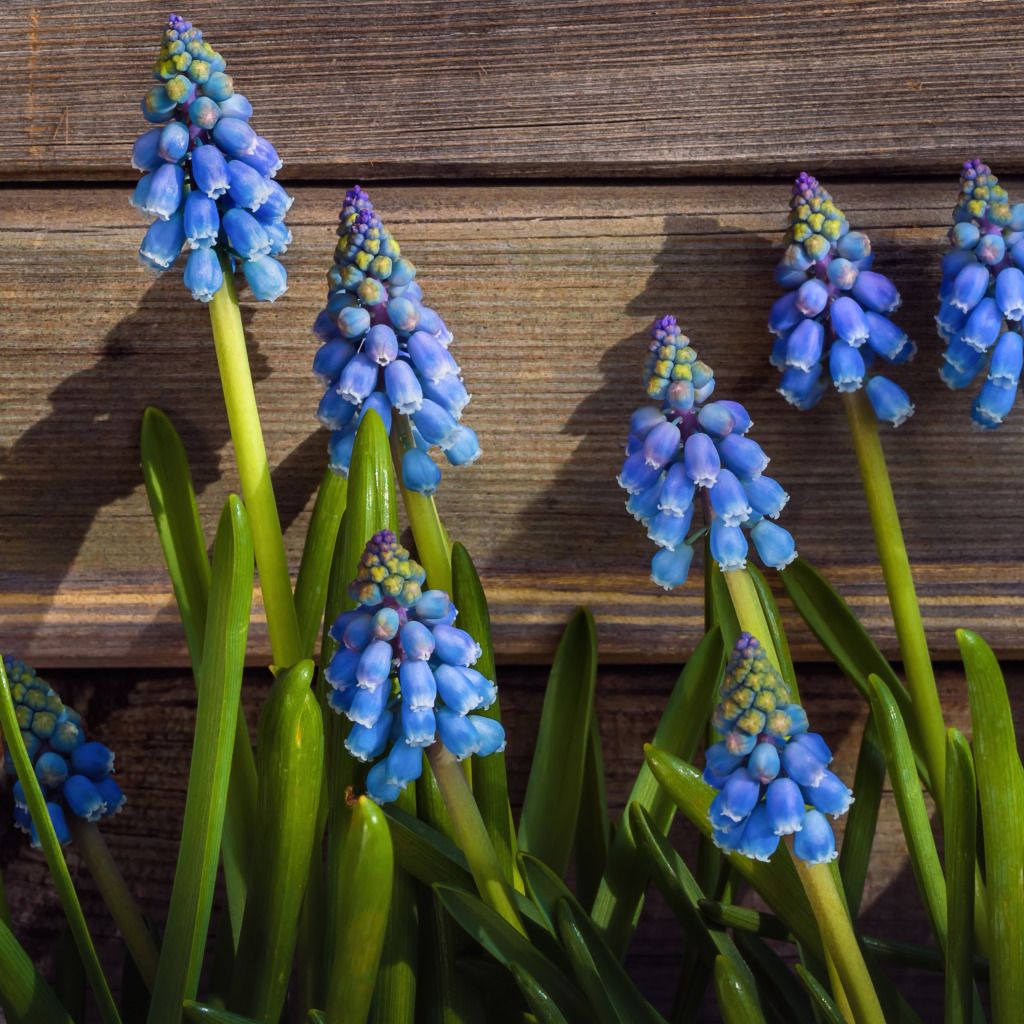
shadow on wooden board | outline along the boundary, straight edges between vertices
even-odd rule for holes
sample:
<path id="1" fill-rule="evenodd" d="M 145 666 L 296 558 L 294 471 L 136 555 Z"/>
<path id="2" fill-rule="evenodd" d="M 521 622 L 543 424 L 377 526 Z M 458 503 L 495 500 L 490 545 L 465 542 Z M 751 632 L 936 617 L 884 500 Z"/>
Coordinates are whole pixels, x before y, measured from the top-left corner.
<path id="1" fill-rule="evenodd" d="M 53 409 L 25 431 L 12 446 L 0 453 L 0 548 L 22 574 L 33 572 L 47 608 L 73 564 L 99 511 L 136 493 L 143 482 L 138 459 L 124 459 L 123 451 L 138 451 L 142 415 L 147 404 L 166 411 L 182 438 L 189 460 L 197 495 L 221 479 L 221 452 L 231 439 L 225 414 L 209 416 L 209 408 L 221 409 L 223 401 L 207 308 L 189 298 L 177 274 L 161 276 L 147 289 L 136 309 L 113 327 L 104 338 L 101 358 L 90 367 L 61 380 L 47 397 Z M 285 530 L 318 486 L 327 434 L 317 429 L 275 468 L 272 475 L 278 494 L 287 496 L 280 509 Z M 248 353 L 254 383 L 270 376 L 267 357 L 251 342 Z M 166 631 L 158 614 L 152 627 L 142 629 L 132 643 L 136 651 L 147 647 L 149 629 Z M 131 386 L 124 375 L 140 364 L 141 355 L 147 378 L 145 387 Z M 254 306 L 241 305 L 243 324 L 248 328 Z M 42 623 L 46 609 L 36 607 L 31 622 Z M 39 628 L 34 626 L 23 635 L 26 647 Z M 195 344 L 196 336 L 209 338 L 209 344 Z M 6 582 L 0 566 L 0 589 Z"/>

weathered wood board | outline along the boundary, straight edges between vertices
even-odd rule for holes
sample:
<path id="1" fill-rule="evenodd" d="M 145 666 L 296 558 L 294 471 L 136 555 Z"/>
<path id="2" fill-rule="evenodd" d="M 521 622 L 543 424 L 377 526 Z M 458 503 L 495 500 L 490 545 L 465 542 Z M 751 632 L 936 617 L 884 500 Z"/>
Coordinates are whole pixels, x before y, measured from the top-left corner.
<path id="1" fill-rule="evenodd" d="M 122 670 L 105 674 L 69 671 L 46 673 L 63 697 L 83 712 L 90 735 L 116 749 L 119 782 L 129 799 L 123 812 L 100 826 L 136 900 L 161 923 L 165 919 L 184 809 L 195 702 L 192 678 L 170 671 Z M 676 676 L 673 668 L 647 666 L 601 670 L 595 701 L 601 726 L 609 809 L 618 819 L 642 759 L 642 744 L 650 739 Z M 927 942 L 927 922 L 912 876 L 893 798 L 886 788 L 859 925 L 866 934 Z M 12 905 L 16 934 L 36 960 L 52 972 L 52 948 L 60 923 L 59 907 L 43 859 L 10 824 L 10 790 L 0 790 L 0 865 Z M 834 669 L 811 665 L 800 671 L 801 695 L 816 729 L 820 729 L 835 754 L 834 771 L 851 783 L 866 712 L 865 704 Z M 499 672 L 502 715 L 509 739 L 506 761 L 512 803 L 517 816 L 529 772 L 546 678 L 544 669 L 508 668 Z M 682 930 L 657 893 L 649 897 L 627 965 L 642 990 L 666 1013 L 671 1004 L 683 942 Z M 73 847 L 67 850 L 90 926 L 108 973 L 115 983 L 120 975 L 121 942 Z M 959 666 L 939 666 L 938 685 L 947 722 L 971 734 L 965 687 Z M 906 971 L 899 976 L 900 986 L 925 1021 L 941 1019 L 942 988 L 931 974 Z M 259 703 L 267 692 L 266 674 L 253 671 L 242 693 L 254 737 Z M 693 867 L 697 835 L 689 822 L 677 821 L 671 837 Z M 1024 716 L 1020 716 L 1023 666 L 1006 666 L 1017 716 L 1019 741 L 1024 741 Z M 711 1007 L 702 1021 L 721 1020 Z"/>
<path id="2" fill-rule="evenodd" d="M 794 173 L 807 164 L 843 171 L 954 173 L 964 157 L 980 153 L 1006 172 L 1024 170 L 1024 156 L 1010 127 L 1024 116 L 1024 65 L 1014 57 L 1024 43 L 1019 6 L 1007 0 L 979 4 L 956 0 L 844 0 L 825 6 L 798 2 L 584 0 L 450 3 L 439 0 L 333 3 L 281 0 L 258 6 L 234 1 L 189 3 L 186 13 L 224 55 L 238 86 L 254 103 L 257 127 L 283 153 L 289 176 L 302 178 L 632 175 L 705 176 Z M 166 4 L 120 0 L 104 3 L 9 0 L 0 13 L 0 176 L 11 180 L 128 178 L 131 141 L 146 127 L 138 110 L 166 21 Z"/>
<path id="3" fill-rule="evenodd" d="M 652 318 L 675 312 L 701 354 L 715 369 L 718 395 L 746 402 L 756 422 L 752 434 L 774 460 L 770 470 L 793 496 L 781 519 L 807 559 L 826 568 L 888 653 L 896 651 L 868 519 L 840 401 L 833 392 L 812 413 L 796 413 L 776 393 L 765 323 L 789 189 L 782 185 L 684 186 L 381 187 L 371 194 L 406 251 L 418 264 L 426 296 L 455 330 L 453 349 L 474 397 L 465 415 L 481 437 L 485 456 L 467 470 L 446 470 L 437 501 L 444 520 L 477 561 L 492 603 L 498 652 L 506 662 L 548 659 L 562 623 L 576 603 L 587 602 L 597 615 L 604 660 L 679 660 L 700 634 L 702 593 L 696 568 L 688 585 L 667 595 L 647 580 L 653 546 L 627 512 L 616 480 L 629 412 L 645 400 L 639 376 Z M 167 410 L 182 434 L 193 465 L 202 517 L 210 533 L 229 490 L 237 488 L 206 310 L 188 297 L 177 268 L 156 281 L 133 260 L 143 229 L 124 188 L 8 190 L 0 216 L 0 288 L 4 398 L 0 406 L 0 609 L 6 646 L 39 664 L 187 664 L 185 652 L 142 485 L 137 446 L 140 417 L 150 403 Z M 955 655 L 953 629 L 960 624 L 981 630 L 1003 654 L 1021 652 L 1024 480 L 1019 472 L 1024 421 L 1018 412 L 995 434 L 977 435 L 968 425 L 969 394 L 949 392 L 936 377 L 942 345 L 933 332 L 934 291 L 955 184 L 839 185 L 832 191 L 854 225 L 871 231 L 879 262 L 904 292 L 898 320 L 922 346 L 916 361 L 897 375 L 918 406 L 907 425 L 882 433 L 930 637 L 940 654 Z M 289 219 L 296 238 L 285 257 L 292 289 L 274 305 L 244 302 L 255 379 L 294 572 L 328 436 L 312 417 L 320 392 L 308 369 L 316 344 L 308 329 L 322 301 L 341 189 L 302 187 Z M 809 633 L 795 626 L 792 637 L 797 658 L 821 656 Z M 250 648 L 255 661 L 269 656 L 259 623 Z"/>

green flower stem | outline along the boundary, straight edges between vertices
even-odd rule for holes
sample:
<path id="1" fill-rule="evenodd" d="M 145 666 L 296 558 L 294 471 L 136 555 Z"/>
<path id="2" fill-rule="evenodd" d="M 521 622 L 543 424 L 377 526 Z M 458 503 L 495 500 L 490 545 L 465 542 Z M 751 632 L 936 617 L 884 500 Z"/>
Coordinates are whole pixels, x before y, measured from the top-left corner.
<path id="1" fill-rule="evenodd" d="M 290 667 L 303 658 L 303 650 L 284 545 L 257 408 L 232 270 L 227 255 L 219 252 L 225 282 L 208 305 L 229 423 L 243 495 L 252 531 L 259 576 L 274 660 L 281 667 Z"/>
<path id="2" fill-rule="evenodd" d="M 66 817 L 75 846 L 83 858 L 147 987 L 152 991 L 156 975 L 159 953 L 148 928 L 96 824 L 71 814 Z"/>
<path id="3" fill-rule="evenodd" d="M 781 670 L 781 664 L 773 643 L 770 630 L 753 581 L 745 569 L 723 572 L 741 629 L 750 633 L 758 639 L 768 658 L 775 667 Z"/>
<path id="4" fill-rule="evenodd" d="M 462 768 L 454 756 L 439 740 L 426 748 L 427 756 L 455 829 L 458 843 L 465 855 L 482 900 L 525 937 L 526 931 L 515 907 L 513 893 L 505 877 Z"/>
<path id="5" fill-rule="evenodd" d="M 941 819 L 945 802 L 945 727 L 913 579 L 874 413 L 864 389 L 842 395 L 860 471 L 914 712 L 923 746 L 922 754 L 929 771 L 933 796 Z"/>
<path id="6" fill-rule="evenodd" d="M 827 957 L 831 959 L 840 982 L 833 994 L 840 1005 L 844 996 L 852 1010 L 852 1024 L 885 1024 L 885 1019 L 866 965 L 856 940 L 846 908 L 835 884 L 830 864 L 808 865 L 794 854 L 793 861 L 818 923 Z M 787 844 L 792 854 L 792 836 L 787 838 Z"/>
<path id="7" fill-rule="evenodd" d="M 427 574 L 426 584 L 432 589 L 440 589 L 452 595 L 452 571 L 451 560 L 452 544 L 440 520 L 433 497 L 406 489 L 401 471 L 402 454 L 414 446 L 410 423 L 407 416 L 395 416 L 391 440 L 393 459 L 405 506 L 415 542 L 417 555 Z"/>
<path id="8" fill-rule="evenodd" d="M 88 927 L 48 811 L 45 799 L 23 741 L 5 668 L 0 656 L 0 731 L 7 736 L 7 743 L 31 816 L 63 909 L 88 977 L 104 1024 L 120 1024 L 120 1017 L 88 931 Z"/>

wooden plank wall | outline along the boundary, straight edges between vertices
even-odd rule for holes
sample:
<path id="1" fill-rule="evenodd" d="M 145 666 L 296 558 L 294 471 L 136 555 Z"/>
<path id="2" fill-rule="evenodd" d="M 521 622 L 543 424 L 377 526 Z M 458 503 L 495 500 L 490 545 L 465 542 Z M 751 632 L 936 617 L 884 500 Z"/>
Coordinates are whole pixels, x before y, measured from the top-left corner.
<path id="1" fill-rule="evenodd" d="M 888 655 L 897 651 L 843 414 L 834 393 L 810 414 L 792 412 L 775 392 L 765 325 L 793 173 L 819 174 L 855 227 L 870 231 L 879 263 L 904 294 L 898 320 L 920 344 L 919 358 L 899 376 L 918 408 L 908 425 L 882 434 L 934 652 L 955 658 L 954 627 L 978 628 L 1005 657 L 1022 657 L 1021 413 L 992 436 L 968 428 L 969 397 L 940 385 L 935 290 L 961 159 L 982 155 L 1013 190 L 1024 164 L 1013 128 L 1024 113 L 1023 27 L 1017 3 L 932 0 L 693 2 L 586 0 L 319 2 L 276 0 L 259 7 L 233 0 L 182 9 L 220 50 L 286 165 L 278 178 L 294 196 L 288 294 L 271 307 L 242 299 L 250 353 L 293 571 L 325 456 L 326 434 L 315 422 L 309 326 L 320 306 L 343 189 L 361 181 L 419 271 L 425 294 L 457 334 L 453 348 L 474 398 L 467 412 L 486 453 L 470 470 L 446 472 L 438 502 L 446 523 L 477 559 L 492 605 L 510 735 L 512 784 L 521 795 L 541 699 L 544 663 L 570 610 L 584 600 L 597 614 L 603 664 L 599 695 L 613 809 L 620 808 L 673 676 L 702 630 L 700 581 L 667 595 L 646 579 L 653 547 L 628 515 L 615 482 L 629 412 L 643 401 L 639 372 L 651 319 L 673 312 L 716 373 L 720 395 L 743 401 L 792 501 L 782 516 L 804 555 L 828 571 Z M 137 110 L 167 11 L 153 2 L 11 1 L 0 10 L 0 366 L 0 646 L 46 668 L 88 712 L 99 737 L 118 749 L 131 809 L 109 826 L 114 849 L 147 907 L 162 917 L 183 795 L 192 705 L 186 654 L 142 487 L 136 443 L 142 409 L 156 404 L 172 415 L 188 448 L 209 533 L 226 495 L 237 486 L 205 309 L 187 297 L 178 269 L 157 280 L 134 263 L 144 224 L 126 204 L 135 180 L 129 146 L 146 126 Z M 864 709 L 785 608 L 807 693 L 850 775 Z M 21 933 L 40 954 L 54 935 L 55 914 L 40 860 L 9 834 L 7 807 L 0 802 L 0 856 Z M 867 918 L 879 932 L 921 923 L 894 810 L 884 805 Z M 649 917 L 631 968 L 662 1007 L 670 1000 L 677 938 L 664 907 Z M 939 673 L 950 723 L 968 727 L 958 666 Z M 249 655 L 257 667 L 270 657 L 258 600 Z M 88 906 L 111 955 L 111 932 L 95 899 Z M 254 670 L 247 705 L 254 715 L 265 680 Z M 1009 676 L 1015 708 L 1024 704 L 1019 665 Z"/>

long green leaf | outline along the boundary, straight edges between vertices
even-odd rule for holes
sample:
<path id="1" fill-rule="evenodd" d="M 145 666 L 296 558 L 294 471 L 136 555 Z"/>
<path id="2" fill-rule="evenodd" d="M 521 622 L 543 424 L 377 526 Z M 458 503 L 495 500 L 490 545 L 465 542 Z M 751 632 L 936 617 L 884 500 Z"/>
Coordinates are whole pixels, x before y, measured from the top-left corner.
<path id="1" fill-rule="evenodd" d="M 754 887 L 773 911 L 786 925 L 795 937 L 821 957 L 822 951 L 819 929 L 787 848 L 781 845 L 768 863 L 752 860 L 732 851 L 726 858 L 735 870 Z M 702 781 L 700 773 L 689 764 L 655 747 L 645 746 L 646 761 L 659 783 L 674 802 L 702 833 L 711 836 L 711 827 L 706 813 L 716 791 Z"/>
<path id="2" fill-rule="evenodd" d="M 737 948 L 757 980 L 758 990 L 763 996 L 762 1007 L 766 1009 L 765 1003 L 770 1002 L 783 1017 L 787 1024 L 815 1024 L 815 1017 L 807 996 L 785 963 L 765 941 L 755 934 L 739 931 L 733 936 Z"/>
<path id="3" fill-rule="evenodd" d="M 4 920 L 0 917 L 0 997 L 20 1024 L 74 1024 L 71 1017 L 18 942 Z"/>
<path id="4" fill-rule="evenodd" d="M 915 751 L 921 750 L 909 693 L 897 676 L 891 665 L 880 652 L 854 612 L 834 587 L 803 558 L 798 558 L 779 573 L 779 577 L 797 611 L 825 649 L 866 701 L 870 701 L 869 676 L 873 673 L 879 676 L 890 690 L 907 725 Z M 929 780 L 922 762 L 918 771 L 927 786 Z"/>
<path id="5" fill-rule="evenodd" d="M 347 479 L 326 468 L 317 495 L 306 536 L 295 587 L 295 601 L 303 654 L 312 658 L 324 611 L 332 557 L 347 498 Z"/>
<path id="6" fill-rule="evenodd" d="M 585 906 L 592 906 L 607 866 L 611 835 L 605 786 L 605 772 L 601 744 L 600 729 L 596 708 L 592 705 L 588 731 L 580 804 L 574 838 L 574 856 L 576 888 L 581 903 Z"/>
<path id="7" fill-rule="evenodd" d="M 945 963 L 945 1024 L 972 1024 L 973 987 L 974 877 L 977 837 L 977 792 L 974 768 L 969 746 L 964 736 L 955 728 L 947 730 L 946 795 L 944 830 L 948 933 Z"/>
<path id="8" fill-rule="evenodd" d="M 622 1021 L 629 1021 L 633 1024 L 665 1024 L 664 1018 L 642 997 L 626 973 L 619 960 L 605 944 L 589 918 L 574 900 L 564 899 L 558 903 L 558 928 L 580 986 L 588 996 L 599 1020 L 606 1024 L 618 1024 Z"/>
<path id="9" fill-rule="evenodd" d="M 185 1019 L 193 1024 L 259 1024 L 250 1018 L 224 1009 L 202 1004 L 192 1000 L 185 1000 L 182 1008 Z"/>
<path id="10" fill-rule="evenodd" d="M 323 727 L 320 709 L 310 688 L 314 667 L 312 661 L 306 660 L 280 674 L 261 707 L 258 737 L 258 811 L 250 888 L 235 961 L 229 1009 L 269 1024 L 276 1024 L 281 1014 L 292 970 L 300 910 L 308 876 L 315 831 L 322 767 Z"/>
<path id="11" fill-rule="evenodd" d="M 568 866 L 578 815 L 587 748 L 587 735 L 596 679 L 597 659 L 596 627 L 589 609 L 579 608 L 567 625 L 553 663 L 544 700 L 536 748 L 524 799 L 518 834 L 519 847 L 547 863 L 557 874 L 564 876 Z"/>
<path id="12" fill-rule="evenodd" d="M 660 831 L 667 834 L 675 813 L 675 804 L 658 784 L 646 762 L 641 768 L 627 801 L 621 822 L 612 841 L 606 870 L 591 912 L 592 918 L 611 948 L 620 956 L 624 955 L 638 917 L 647 881 L 629 823 L 629 807 L 635 803 L 646 808 Z M 717 688 L 726 664 L 721 630 L 716 625 L 702 638 L 675 684 L 653 739 L 654 746 L 687 760 L 693 757 L 717 696 Z"/>
<path id="13" fill-rule="evenodd" d="M 333 961 L 328 977 L 325 1024 L 364 1024 L 368 1017 L 387 924 L 393 880 L 393 854 L 387 821 L 378 806 L 364 796 L 356 801 L 350 815 L 350 825 L 341 865 L 347 885 L 338 928 Z"/>
<path id="14" fill-rule="evenodd" d="M 394 838 L 392 833 L 392 848 L 395 862 L 391 901 L 370 1016 L 371 1024 L 415 1024 L 419 945 L 419 908 L 420 898 L 415 877 L 402 868 L 394 854 Z M 414 820 L 417 807 L 415 786 L 407 786 L 393 805 Z M 424 893 L 425 900 L 431 898 Z"/>
<path id="15" fill-rule="evenodd" d="M 847 818 L 838 865 L 852 920 L 856 921 L 864 889 L 877 822 L 886 771 L 884 754 L 873 715 L 869 715 L 862 735 L 853 787 L 856 797 Z"/>
<path id="16" fill-rule="evenodd" d="M 141 453 L 143 473 L 151 510 L 163 550 L 193 666 L 197 668 L 202 660 L 211 571 L 186 454 L 179 436 L 167 416 L 160 410 L 150 407 L 145 410 L 141 431 Z"/>
<path id="17" fill-rule="evenodd" d="M 688 942 L 696 943 L 706 963 L 710 965 L 719 954 L 729 959 L 740 973 L 750 974 L 729 936 L 723 931 L 708 929 L 702 917 L 698 904 L 704 897 L 704 893 L 676 851 L 655 826 L 648 812 L 640 805 L 630 807 L 631 824 L 649 873 L 671 909 L 685 929 Z M 747 978 L 753 985 L 753 976 Z"/>
<path id="18" fill-rule="evenodd" d="M 462 890 L 443 885 L 435 885 L 434 889 L 447 911 L 458 924 L 488 952 L 507 967 L 513 962 L 520 964 L 555 1001 L 571 1024 L 591 1024 L 593 1017 L 592 1011 L 579 989 L 547 958 L 529 941 L 477 897 Z"/>
<path id="19" fill-rule="evenodd" d="M 5 739 L 27 802 L 30 814 L 65 916 L 72 933 L 105 1024 L 120 1024 L 120 1018 L 96 952 L 48 810 L 45 798 L 28 754 L 17 718 L 6 670 L 0 656 L 0 733 Z M 20 1002 L 10 999 L 14 1012 L 23 1017 Z"/>
<path id="20" fill-rule="evenodd" d="M 714 965 L 714 979 L 719 1008 L 726 1024 L 766 1024 L 764 1016 L 756 996 L 756 992 L 724 956 L 717 956 Z"/>
<path id="21" fill-rule="evenodd" d="M 211 577 L 211 570 L 185 449 L 176 431 L 164 412 L 150 406 L 144 413 L 141 431 L 141 457 L 146 490 L 185 635 L 196 685 L 200 686 Z M 256 768 L 248 730 L 242 708 L 238 710 L 223 840 L 224 872 L 234 940 L 237 945 L 244 908 L 252 838 L 256 819 Z"/>
<path id="22" fill-rule="evenodd" d="M 529 973 L 516 962 L 511 962 L 509 966 L 513 976 L 531 1012 L 537 1020 L 538 1024 L 566 1024 L 566 1019 L 560 1011 L 554 1001 Z"/>
<path id="23" fill-rule="evenodd" d="M 1016 744 L 1013 716 L 999 664 L 987 643 L 975 633 L 958 629 L 957 637 L 966 670 L 982 827 L 985 839 L 985 864 L 989 901 L 989 952 L 991 973 L 990 990 L 994 1024 L 1019 1020 L 1024 1001 L 1024 873 L 1024 772 Z"/>
<path id="24" fill-rule="evenodd" d="M 927 911 L 932 930 L 941 949 L 945 950 L 947 925 L 946 904 L 946 887 L 927 812 L 911 746 L 904 720 L 889 689 L 879 677 L 873 674 L 869 678 L 872 716 L 876 722 L 915 878 Z"/>
<path id="25" fill-rule="evenodd" d="M 797 964 L 795 969 L 797 974 L 814 1002 L 818 1012 L 826 1024 L 846 1024 L 846 1020 L 835 1005 L 827 992 L 814 976 L 801 964 Z"/>
<path id="26" fill-rule="evenodd" d="M 474 796 L 507 881 L 512 883 L 516 841 L 511 825 L 505 758 L 504 753 L 499 752 L 482 758 L 474 756 L 472 760 L 472 784 Z M 496 680 L 489 611 L 485 594 L 473 562 L 464 546 L 457 542 L 452 547 L 452 600 L 458 611 L 458 624 L 480 645 L 482 653 L 475 667 L 489 679 Z M 500 696 L 490 707 L 479 713 L 500 722 Z"/>
<path id="27" fill-rule="evenodd" d="M 149 1024 L 178 1024 L 183 1000 L 195 998 L 207 934 L 222 833 L 253 591 L 254 563 L 252 534 L 242 501 L 232 494 L 224 505 L 217 532 L 193 748 L 181 841 L 162 949 L 149 1014 Z"/>
<path id="28" fill-rule="evenodd" d="M 724 647 L 727 652 L 732 650 L 741 630 L 738 618 L 724 574 L 715 561 L 708 561 L 716 622 L 721 630 Z"/>

